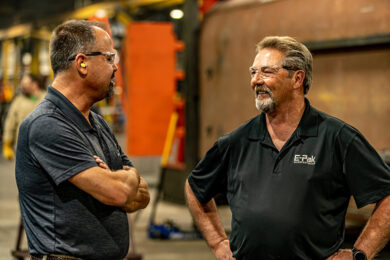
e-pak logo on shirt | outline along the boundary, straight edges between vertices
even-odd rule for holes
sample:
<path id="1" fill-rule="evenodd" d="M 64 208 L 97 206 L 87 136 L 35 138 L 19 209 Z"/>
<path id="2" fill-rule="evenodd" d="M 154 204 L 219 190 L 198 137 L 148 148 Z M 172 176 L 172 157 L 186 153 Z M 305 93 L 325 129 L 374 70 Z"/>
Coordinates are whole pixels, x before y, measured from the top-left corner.
<path id="1" fill-rule="evenodd" d="M 313 155 L 309 157 L 308 155 L 302 155 L 296 154 L 294 157 L 294 164 L 300 164 L 315 165 L 315 156 L 313 156 Z"/>

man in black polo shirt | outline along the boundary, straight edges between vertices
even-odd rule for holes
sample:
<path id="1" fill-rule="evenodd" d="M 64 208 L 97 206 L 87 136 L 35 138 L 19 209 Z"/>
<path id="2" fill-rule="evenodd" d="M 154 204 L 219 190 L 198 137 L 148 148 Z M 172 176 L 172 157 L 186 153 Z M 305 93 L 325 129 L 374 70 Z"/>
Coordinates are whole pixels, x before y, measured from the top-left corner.
<path id="1" fill-rule="evenodd" d="M 235 130 L 219 139 L 191 173 L 186 184 L 186 194 L 189 207 L 194 218 L 212 251 L 218 259 L 258 260 L 264 259 L 372 259 L 385 245 L 390 235 L 390 170 L 371 146 L 356 129 L 345 123 L 313 108 L 305 96 L 311 86 L 312 56 L 304 45 L 289 37 L 265 37 L 257 46 L 257 53 L 250 71 L 252 88 L 255 94 L 256 107 L 264 113 L 245 123 Z M 355 198 L 358 208 L 376 202 L 376 208 L 362 233 L 354 245 L 354 249 L 340 249 L 344 236 L 344 225 L 346 211 L 351 194 Z M 232 232 L 229 241 L 220 222 L 213 197 L 220 192 L 225 193 L 232 212 Z"/>
<path id="2" fill-rule="evenodd" d="M 19 193 L 21 212 L 28 240 L 29 251 L 33 259 L 118 259 L 122 259 L 127 254 L 129 242 L 128 223 L 126 213 L 146 207 L 149 201 L 149 195 L 146 183 L 123 152 L 105 121 L 89 109 L 94 103 L 110 95 L 114 85 L 114 76 L 117 69 L 116 55 L 110 36 L 94 22 L 80 21 L 70 21 L 56 27 L 50 43 L 50 57 L 55 78 L 45 98 L 23 122 L 20 128 L 16 158 L 16 177 Z"/>

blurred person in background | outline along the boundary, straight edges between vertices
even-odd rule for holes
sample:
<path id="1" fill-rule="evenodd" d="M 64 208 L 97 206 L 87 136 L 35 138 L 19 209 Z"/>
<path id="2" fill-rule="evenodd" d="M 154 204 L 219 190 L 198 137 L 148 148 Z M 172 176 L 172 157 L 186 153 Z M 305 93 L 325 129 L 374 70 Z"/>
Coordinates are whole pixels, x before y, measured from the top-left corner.
<path id="1" fill-rule="evenodd" d="M 36 75 L 32 74 L 25 74 L 22 78 L 20 85 L 21 93 L 17 95 L 11 104 L 6 117 L 4 125 L 3 134 L 3 155 L 5 158 L 10 160 L 14 158 L 14 149 L 16 145 L 20 125 L 25 117 L 42 101 L 46 92 L 46 87 L 42 82 L 40 77 Z"/>
<path id="2" fill-rule="evenodd" d="M 99 23 L 79 20 L 71 20 L 56 27 L 50 40 L 50 54 L 51 64 L 54 74 L 54 80 L 44 99 L 22 123 L 19 132 L 16 156 L 16 179 L 23 222 L 26 232 L 31 259 L 63 260 L 72 259 L 122 259 L 127 255 L 129 244 L 129 226 L 126 212 L 132 212 L 146 207 L 149 202 L 148 186 L 128 158 L 123 152 L 110 128 L 103 118 L 91 110 L 92 105 L 96 102 L 112 95 L 117 67 L 117 55 L 113 47 L 112 39 Z"/>
<path id="3" fill-rule="evenodd" d="M 257 260 L 278 259 L 298 259 L 359 260 L 372 259 L 386 245 L 390 235 L 390 169 L 357 129 L 340 120 L 315 109 L 305 97 L 311 85 L 312 79 L 312 55 L 306 47 L 291 37 L 267 37 L 257 44 L 257 52 L 250 70 L 251 80 L 251 87 L 255 95 L 256 106 L 262 113 L 219 139 L 193 170 L 186 183 L 186 196 L 191 213 L 217 259 Z M 360 208 L 370 203 L 377 203 L 373 213 L 354 245 L 353 249 L 341 249 L 344 238 L 345 217 L 351 194 Z M 232 213 L 231 234 L 229 240 L 220 221 L 214 198 L 217 193 L 225 193 Z"/>

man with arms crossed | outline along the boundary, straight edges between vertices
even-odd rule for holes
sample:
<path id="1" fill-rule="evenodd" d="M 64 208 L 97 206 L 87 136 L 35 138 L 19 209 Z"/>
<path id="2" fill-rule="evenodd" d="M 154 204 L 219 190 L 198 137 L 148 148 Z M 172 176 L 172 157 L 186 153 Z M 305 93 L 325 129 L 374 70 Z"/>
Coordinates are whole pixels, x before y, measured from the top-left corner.
<path id="1" fill-rule="evenodd" d="M 117 66 L 116 55 L 110 36 L 96 22 L 80 21 L 69 21 L 60 25 L 55 29 L 50 42 L 50 53 L 51 63 L 54 74 L 54 80 L 45 98 L 23 122 L 20 129 L 16 157 L 16 174 L 22 217 L 26 231 L 31 259 L 50 259 L 54 260 L 75 259 L 123 259 L 127 253 L 129 242 L 128 222 L 126 212 L 131 212 L 146 207 L 149 201 L 149 194 L 147 185 L 122 150 L 107 124 L 101 117 L 90 110 L 94 103 L 112 94 Z"/>
<path id="2" fill-rule="evenodd" d="M 339 120 L 313 108 L 305 97 L 310 87 L 312 79 L 312 56 L 306 47 L 291 37 L 267 37 L 257 44 L 257 53 L 250 71 L 252 88 L 255 94 L 256 106 L 262 113 L 230 133 L 220 138 L 191 173 L 186 183 L 186 196 L 191 213 L 217 259 L 257 260 L 278 259 L 325 259 L 334 260 L 371 259 L 385 246 L 390 234 L 390 170 L 371 146 L 356 129 Z M 375 209 L 366 226 L 354 245 L 354 249 L 340 249 L 344 239 L 345 214 L 352 194 L 359 208 L 371 203 L 376 203 Z M 220 192 L 225 193 L 232 212 L 232 232 L 229 241 L 221 224 L 213 197 Z"/>

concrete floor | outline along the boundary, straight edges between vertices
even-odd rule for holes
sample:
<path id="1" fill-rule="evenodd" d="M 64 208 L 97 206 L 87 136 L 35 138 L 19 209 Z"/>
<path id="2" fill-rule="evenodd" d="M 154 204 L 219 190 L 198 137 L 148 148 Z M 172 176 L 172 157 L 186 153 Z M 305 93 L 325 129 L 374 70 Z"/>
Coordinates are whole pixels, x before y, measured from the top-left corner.
<path id="1" fill-rule="evenodd" d="M 144 210 L 129 215 L 133 223 L 134 237 L 136 253 L 141 254 L 143 260 L 180 260 L 184 259 L 189 260 L 210 260 L 215 259 L 203 240 L 193 240 L 189 241 L 177 240 L 161 240 L 149 239 L 147 235 L 147 227 L 148 227 L 152 201 L 150 205 Z M 11 255 L 11 251 L 15 246 L 15 244 L 20 217 L 17 199 L 17 190 L 14 175 L 14 161 L 7 161 L 0 156 L 0 260 L 9 260 L 14 259 Z M 192 219 L 186 206 L 168 203 L 163 201 L 158 203 L 156 218 L 156 222 L 172 221 L 183 230 L 192 230 Z M 147 159 L 135 158 L 131 158 L 150 186 L 151 196 L 153 200 L 158 177 L 159 158 L 151 158 Z M 226 230 L 230 230 L 231 213 L 227 206 L 220 207 L 220 213 L 223 224 Z M 353 230 L 348 230 L 344 247 L 351 247 L 358 233 Z M 390 248 L 388 247 L 375 259 L 385 259 L 390 260 Z M 23 248 L 27 248 L 25 237 L 23 243 Z"/>

